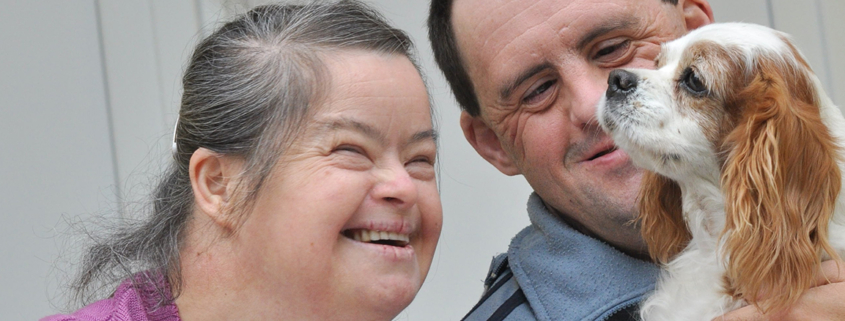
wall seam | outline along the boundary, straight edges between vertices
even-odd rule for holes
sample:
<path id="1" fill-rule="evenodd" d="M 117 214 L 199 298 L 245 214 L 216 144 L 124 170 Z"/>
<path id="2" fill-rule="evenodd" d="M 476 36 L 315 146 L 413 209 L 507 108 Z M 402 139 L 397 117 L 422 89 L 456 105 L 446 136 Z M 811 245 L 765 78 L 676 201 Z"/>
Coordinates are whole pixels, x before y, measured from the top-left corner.
<path id="1" fill-rule="evenodd" d="M 103 32 L 102 13 L 100 5 L 100 0 L 94 0 L 98 42 L 99 46 L 101 70 L 103 79 L 103 83 L 105 98 L 105 106 L 109 136 L 110 153 L 112 164 L 112 174 L 114 178 L 114 185 L 118 214 L 123 218 L 123 198 L 118 167 L 117 152 L 115 137 L 114 118 L 112 110 L 111 95 L 107 68 L 106 57 L 105 42 Z"/>
<path id="2" fill-rule="evenodd" d="M 767 16 L 769 24 L 769 26 L 773 29 L 777 29 L 776 27 L 774 14 L 773 5 L 771 1 L 772 0 L 766 0 Z"/>
<path id="3" fill-rule="evenodd" d="M 826 32 L 827 28 L 825 21 L 824 11 L 822 9 L 822 4 L 819 0 L 815 0 L 816 9 L 816 13 L 818 20 L 818 30 L 821 40 L 820 42 L 822 55 L 822 62 L 824 70 L 826 70 L 824 82 L 829 90 L 826 91 L 833 91 L 833 70 L 831 67 L 829 56 L 829 48 L 827 34 Z"/>
<path id="4" fill-rule="evenodd" d="M 163 67 L 161 61 L 161 46 L 159 37 L 155 6 L 153 5 L 152 1 L 148 1 L 150 13 L 149 17 L 154 49 L 153 58 L 156 68 L 157 85 L 159 94 L 159 100 L 162 119 L 160 119 L 164 128 L 170 127 L 168 124 L 168 114 L 172 111 L 167 108 L 171 105 L 167 102 L 174 97 L 166 97 L 165 82 L 162 70 Z"/>

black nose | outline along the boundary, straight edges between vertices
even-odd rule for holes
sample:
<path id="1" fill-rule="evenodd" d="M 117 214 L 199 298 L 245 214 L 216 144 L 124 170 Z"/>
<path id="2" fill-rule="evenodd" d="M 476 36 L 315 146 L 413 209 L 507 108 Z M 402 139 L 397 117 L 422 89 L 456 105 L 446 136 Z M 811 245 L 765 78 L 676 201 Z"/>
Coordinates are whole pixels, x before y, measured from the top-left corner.
<path id="1" fill-rule="evenodd" d="M 634 74 L 625 70 L 619 69 L 611 71 L 608 80 L 608 88 L 606 92 L 607 99 L 620 96 L 624 96 L 632 92 L 636 89 L 638 81 L 638 77 Z"/>

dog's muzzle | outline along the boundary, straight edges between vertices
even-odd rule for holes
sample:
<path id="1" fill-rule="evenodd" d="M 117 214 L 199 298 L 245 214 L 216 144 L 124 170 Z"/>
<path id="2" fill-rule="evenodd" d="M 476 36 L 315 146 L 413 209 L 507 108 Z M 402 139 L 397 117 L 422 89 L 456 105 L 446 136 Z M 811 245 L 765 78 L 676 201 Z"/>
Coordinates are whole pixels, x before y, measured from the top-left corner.
<path id="1" fill-rule="evenodd" d="M 623 100 L 631 93 L 635 91 L 638 84 L 638 77 L 633 73 L 620 69 L 616 69 L 610 72 L 608 79 L 608 88 L 606 92 L 606 96 L 608 100 Z"/>

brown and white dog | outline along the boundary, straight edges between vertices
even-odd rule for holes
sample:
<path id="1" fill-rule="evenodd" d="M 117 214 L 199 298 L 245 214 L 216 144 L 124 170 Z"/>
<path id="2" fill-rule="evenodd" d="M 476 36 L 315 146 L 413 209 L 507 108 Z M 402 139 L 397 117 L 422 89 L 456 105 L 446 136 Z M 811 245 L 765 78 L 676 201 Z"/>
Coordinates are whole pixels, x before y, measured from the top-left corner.
<path id="1" fill-rule="evenodd" d="M 656 70 L 614 70 L 608 79 L 609 88 L 596 110 L 599 123 L 636 164 L 648 170 L 644 176 L 639 218 L 652 257 L 664 266 L 656 290 L 640 308 L 645 321 L 709 320 L 747 304 L 755 304 L 764 311 L 785 309 L 811 286 L 822 260 L 845 256 L 845 208 L 842 185 L 845 138 L 845 118 L 824 92 L 819 81 L 787 35 L 760 25 L 730 23 L 707 25 L 663 46 L 656 60 Z"/>

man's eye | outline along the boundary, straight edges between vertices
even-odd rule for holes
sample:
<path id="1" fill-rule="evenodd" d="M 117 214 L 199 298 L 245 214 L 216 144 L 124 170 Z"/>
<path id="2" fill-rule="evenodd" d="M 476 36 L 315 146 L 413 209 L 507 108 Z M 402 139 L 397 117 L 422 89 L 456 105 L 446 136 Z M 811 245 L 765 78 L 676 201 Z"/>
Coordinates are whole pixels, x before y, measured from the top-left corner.
<path id="1" fill-rule="evenodd" d="M 595 53 L 593 59 L 606 59 L 611 55 L 620 52 L 624 52 L 624 49 L 627 49 L 630 44 L 630 40 L 624 40 L 624 41 L 605 47 L 601 49 Z"/>
<path id="2" fill-rule="evenodd" d="M 543 97 L 543 96 L 550 88 L 556 84 L 557 80 L 555 79 L 545 81 L 538 86 L 530 91 L 522 100 L 523 103 L 528 104 L 534 103 L 540 101 Z"/>

